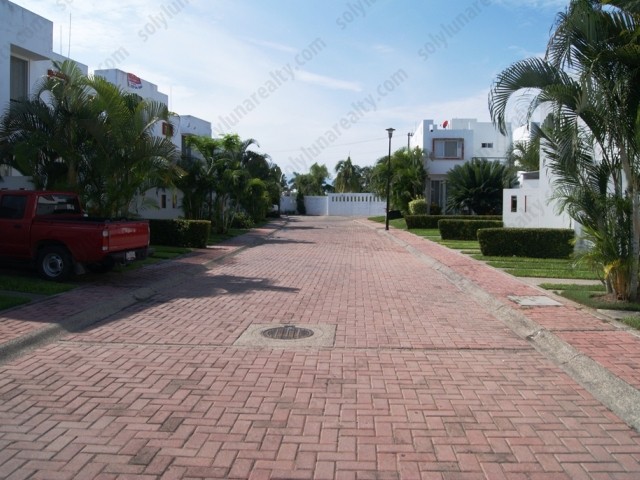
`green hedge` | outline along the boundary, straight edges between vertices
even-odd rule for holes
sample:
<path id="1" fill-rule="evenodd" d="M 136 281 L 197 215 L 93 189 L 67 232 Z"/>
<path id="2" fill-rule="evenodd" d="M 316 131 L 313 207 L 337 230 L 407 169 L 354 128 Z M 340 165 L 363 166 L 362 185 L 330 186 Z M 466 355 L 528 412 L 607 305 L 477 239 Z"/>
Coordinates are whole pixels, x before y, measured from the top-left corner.
<path id="1" fill-rule="evenodd" d="M 547 229 L 525 228 L 487 228 L 478 231 L 478 238 L 482 254 L 486 256 L 509 256 L 539 258 L 568 258 L 573 252 L 574 231 L 570 229 Z"/>
<path id="2" fill-rule="evenodd" d="M 477 230 L 484 228 L 503 228 L 503 222 L 499 220 L 491 220 L 479 219 L 475 217 L 471 219 L 468 218 L 464 220 L 450 219 L 443 219 L 438 221 L 438 227 L 442 240 L 477 240 Z"/>
<path id="3" fill-rule="evenodd" d="M 151 243 L 157 245 L 199 248 L 206 248 L 211 230 L 211 222 L 202 220 L 184 220 L 180 219 L 172 220 L 157 220 L 153 219 L 149 220 L 151 239 Z"/>
<path id="4" fill-rule="evenodd" d="M 406 215 L 405 219 L 408 229 L 434 229 L 438 228 L 438 222 L 443 219 L 462 220 L 496 220 L 501 221 L 503 216 L 499 215 L 474 216 L 470 215 Z"/>

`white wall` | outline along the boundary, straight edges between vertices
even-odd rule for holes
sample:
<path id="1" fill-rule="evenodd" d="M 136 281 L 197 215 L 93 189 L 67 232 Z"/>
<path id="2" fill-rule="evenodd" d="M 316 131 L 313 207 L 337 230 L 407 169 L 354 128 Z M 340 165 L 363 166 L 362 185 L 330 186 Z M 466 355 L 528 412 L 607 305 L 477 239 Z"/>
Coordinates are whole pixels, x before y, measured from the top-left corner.
<path id="1" fill-rule="evenodd" d="M 330 194 L 326 197 L 328 205 L 327 211 L 327 215 L 338 216 L 366 216 L 364 217 L 385 215 L 386 209 L 386 201 L 370 193 L 342 193 L 340 194 Z"/>
<path id="2" fill-rule="evenodd" d="M 314 216 L 352 216 L 365 217 L 385 215 L 386 209 L 386 201 L 370 193 L 342 193 L 338 194 L 329 194 L 326 196 L 304 196 L 306 214 Z M 297 210 L 295 196 L 282 195 L 280 203 L 280 211 L 283 213 Z"/>
<path id="3" fill-rule="evenodd" d="M 169 189 L 156 188 L 147 190 L 143 196 L 138 196 L 134 201 L 132 209 L 139 216 L 146 219 L 175 219 L 184 217 L 184 213 L 182 209 L 182 203 L 183 195 L 181 191 L 177 189 Z"/>
<path id="4" fill-rule="evenodd" d="M 565 213 L 559 211 L 557 200 L 553 199 L 554 190 L 552 174 L 546 166 L 546 158 L 541 148 L 540 157 L 539 179 L 524 180 L 521 175 L 520 188 L 507 189 L 503 190 L 503 220 L 505 227 L 530 228 L 570 228 L 579 232 L 580 227 Z M 517 212 L 512 212 L 512 197 L 516 197 L 517 205 Z"/>
<path id="5" fill-rule="evenodd" d="M 306 211 L 306 215 L 317 216 L 324 216 L 328 215 L 328 207 L 327 196 L 305 196 L 304 199 Z"/>
<path id="6" fill-rule="evenodd" d="M 291 212 L 296 212 L 297 208 L 295 195 L 282 195 L 280 199 L 280 213 Z"/>

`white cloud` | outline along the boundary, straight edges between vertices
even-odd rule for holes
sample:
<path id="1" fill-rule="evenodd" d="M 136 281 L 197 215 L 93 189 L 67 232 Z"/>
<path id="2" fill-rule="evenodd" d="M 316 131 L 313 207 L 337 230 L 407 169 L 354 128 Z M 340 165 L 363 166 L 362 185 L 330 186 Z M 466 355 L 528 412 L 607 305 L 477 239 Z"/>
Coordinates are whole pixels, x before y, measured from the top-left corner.
<path id="1" fill-rule="evenodd" d="M 317 85 L 331 89 L 352 91 L 357 92 L 363 91 L 360 84 L 356 82 L 341 80 L 326 76 L 316 74 L 302 70 L 298 70 L 295 74 L 297 79 L 306 83 Z"/>

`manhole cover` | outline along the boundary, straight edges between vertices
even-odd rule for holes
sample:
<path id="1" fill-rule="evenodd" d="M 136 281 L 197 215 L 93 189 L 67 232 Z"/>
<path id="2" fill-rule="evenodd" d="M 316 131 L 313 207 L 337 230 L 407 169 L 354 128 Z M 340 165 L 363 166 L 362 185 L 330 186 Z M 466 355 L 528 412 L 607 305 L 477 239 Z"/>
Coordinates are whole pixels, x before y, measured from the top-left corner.
<path id="1" fill-rule="evenodd" d="M 234 343 L 235 346 L 246 347 L 281 348 L 315 348 L 330 347 L 334 346 L 336 325 L 322 324 L 314 324 L 308 328 L 302 328 L 289 324 L 280 324 L 276 323 L 264 324 L 259 324 L 250 324 Z"/>
<path id="2" fill-rule="evenodd" d="M 286 325 L 267 329 L 261 332 L 261 334 L 266 337 L 271 339 L 284 340 L 293 340 L 311 337 L 314 333 L 312 330 L 304 328 L 297 327 L 292 325 Z"/>

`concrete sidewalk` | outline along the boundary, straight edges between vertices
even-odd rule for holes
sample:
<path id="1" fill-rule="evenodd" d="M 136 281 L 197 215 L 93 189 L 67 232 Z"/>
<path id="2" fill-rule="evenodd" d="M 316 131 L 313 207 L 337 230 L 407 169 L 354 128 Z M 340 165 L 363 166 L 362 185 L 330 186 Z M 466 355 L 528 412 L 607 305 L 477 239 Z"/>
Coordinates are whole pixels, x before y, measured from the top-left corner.
<path id="1" fill-rule="evenodd" d="M 640 372 L 640 337 L 615 322 L 456 252 L 410 234 L 363 220 L 327 217 L 295 217 L 284 225 L 273 225 L 230 244 L 127 274 L 123 279 L 92 285 L 5 313 L 0 319 L 0 450 L 0 478 L 271 478 L 275 479 L 562 478 L 640 478 Z M 264 338 L 262 331 L 284 325 L 299 327 L 297 333 L 313 332 L 310 337 L 288 340 Z"/>

